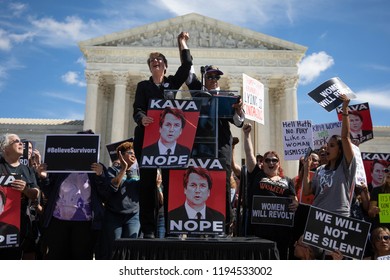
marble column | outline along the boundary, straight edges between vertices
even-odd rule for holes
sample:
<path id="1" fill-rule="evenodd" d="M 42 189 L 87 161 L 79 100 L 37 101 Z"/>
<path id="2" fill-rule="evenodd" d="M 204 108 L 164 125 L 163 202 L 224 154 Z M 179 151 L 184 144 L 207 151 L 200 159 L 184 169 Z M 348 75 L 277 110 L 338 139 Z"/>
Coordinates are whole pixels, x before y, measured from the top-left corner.
<path id="1" fill-rule="evenodd" d="M 285 76 L 283 82 L 282 82 L 284 86 L 285 92 L 285 104 L 286 112 L 288 112 L 289 121 L 290 120 L 296 120 L 298 119 L 297 100 L 297 88 L 298 76 L 293 76 L 289 77 Z"/>
<path id="2" fill-rule="evenodd" d="M 111 141 L 112 142 L 117 142 L 125 139 L 124 133 L 125 119 L 126 118 L 125 114 L 126 110 L 125 111 L 126 101 L 126 88 L 128 76 L 128 72 L 113 72 L 113 77 L 115 86 L 114 99 L 113 109 L 112 116 Z"/>
<path id="3" fill-rule="evenodd" d="M 296 92 L 297 88 L 298 76 L 285 76 L 282 82 L 284 90 L 284 104 L 280 104 L 285 112 L 285 120 L 298 120 L 297 101 L 297 94 Z M 292 178 L 298 174 L 299 160 L 293 160 L 291 161 L 286 161 L 284 166 L 285 174 L 286 175 Z"/>
<path id="4" fill-rule="evenodd" d="M 264 125 L 256 122 L 254 128 L 255 134 L 254 148 L 256 154 L 263 154 L 267 151 L 271 149 L 270 145 L 271 141 L 270 128 L 270 100 L 269 96 L 270 92 L 269 93 L 270 76 L 260 76 L 255 78 L 264 85 L 264 108 L 263 106 L 264 114 Z"/>
<path id="5" fill-rule="evenodd" d="M 281 100 L 285 99 L 285 94 L 284 89 L 280 84 L 274 89 L 273 96 L 274 108 L 275 110 L 272 116 L 273 118 L 272 129 L 273 127 L 274 144 L 274 148 L 278 153 L 282 153 L 284 149 L 283 148 L 283 141 L 281 127 L 281 122 L 284 118 L 285 108 L 284 103 L 282 104 Z M 281 157 L 283 157 L 283 154 L 280 154 Z"/>
<path id="6" fill-rule="evenodd" d="M 99 71 L 93 71 L 85 70 L 85 76 L 87 83 L 86 103 L 85 110 L 84 123 L 83 128 L 84 130 L 91 129 L 95 132 L 97 127 L 96 125 L 98 100 L 98 85 L 99 81 L 100 73 Z"/>

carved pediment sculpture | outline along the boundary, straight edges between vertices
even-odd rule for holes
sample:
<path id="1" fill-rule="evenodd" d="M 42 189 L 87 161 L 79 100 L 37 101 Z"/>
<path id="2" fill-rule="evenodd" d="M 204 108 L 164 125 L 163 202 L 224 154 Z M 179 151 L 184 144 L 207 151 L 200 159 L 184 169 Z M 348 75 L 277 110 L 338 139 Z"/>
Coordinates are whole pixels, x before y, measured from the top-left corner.
<path id="1" fill-rule="evenodd" d="M 241 49 L 288 50 L 294 50 L 298 45 L 256 32 L 214 19 L 199 15 L 199 14 L 192 13 L 186 15 L 123 31 L 81 42 L 79 47 L 88 46 L 147 47 L 177 47 L 177 40 L 176 36 L 182 31 L 188 31 L 190 35 L 191 48 L 219 48 L 232 49 L 236 48 Z"/>

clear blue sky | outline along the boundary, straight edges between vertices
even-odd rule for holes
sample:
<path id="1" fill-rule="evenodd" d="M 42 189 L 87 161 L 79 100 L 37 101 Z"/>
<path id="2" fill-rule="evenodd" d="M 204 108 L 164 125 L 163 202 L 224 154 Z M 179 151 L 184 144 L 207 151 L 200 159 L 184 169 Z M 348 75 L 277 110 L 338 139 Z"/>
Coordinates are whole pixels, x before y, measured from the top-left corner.
<path id="1" fill-rule="evenodd" d="M 283 1 L 267 0 L 184 1 L 178 0 L 133 0 L 129 1 L 109 0 L 75 0 L 56 1 L 50 0 L 18 1 L 0 0 L 0 89 L 1 103 L 0 118 L 28 118 L 83 119 L 86 89 L 84 75 L 85 62 L 77 44 L 81 41 L 193 12 L 223 21 L 305 46 L 309 48 L 300 66 L 300 80 L 298 88 L 298 107 L 300 120 L 312 120 L 314 124 L 338 121 L 335 111 L 327 113 L 306 94 L 323 82 L 335 76 L 340 77 L 359 97 L 350 104 L 369 102 L 374 126 L 390 126 L 390 50 L 390 1 L 386 0 L 287 0 Z"/>

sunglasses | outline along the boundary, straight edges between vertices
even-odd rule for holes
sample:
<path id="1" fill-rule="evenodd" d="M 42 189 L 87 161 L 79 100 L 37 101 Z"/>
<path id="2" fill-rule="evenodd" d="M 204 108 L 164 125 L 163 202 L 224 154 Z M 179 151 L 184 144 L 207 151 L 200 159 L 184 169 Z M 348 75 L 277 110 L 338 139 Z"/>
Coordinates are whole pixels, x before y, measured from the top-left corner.
<path id="1" fill-rule="evenodd" d="M 389 173 L 389 168 L 386 168 L 382 171 L 385 173 Z"/>
<path id="2" fill-rule="evenodd" d="M 19 139 L 16 139 L 12 141 L 12 143 L 11 141 L 9 145 L 12 145 L 16 143 L 18 144 L 23 142 Z"/>
<path id="3" fill-rule="evenodd" d="M 207 76 L 206 79 L 209 80 L 217 80 L 217 82 L 220 78 L 220 76 Z"/>
<path id="4" fill-rule="evenodd" d="M 386 235 L 382 236 L 376 236 L 375 240 L 378 241 L 383 241 L 381 240 L 388 241 L 390 238 L 390 236 L 389 235 Z"/>
<path id="5" fill-rule="evenodd" d="M 159 57 L 153 57 L 149 59 L 149 63 L 151 63 L 155 61 L 162 62 L 163 62 L 163 58 Z"/>
<path id="6" fill-rule="evenodd" d="M 267 158 L 263 161 L 265 161 L 265 163 L 270 164 L 268 163 L 273 163 L 274 164 L 279 162 L 279 159 L 275 158 Z"/>

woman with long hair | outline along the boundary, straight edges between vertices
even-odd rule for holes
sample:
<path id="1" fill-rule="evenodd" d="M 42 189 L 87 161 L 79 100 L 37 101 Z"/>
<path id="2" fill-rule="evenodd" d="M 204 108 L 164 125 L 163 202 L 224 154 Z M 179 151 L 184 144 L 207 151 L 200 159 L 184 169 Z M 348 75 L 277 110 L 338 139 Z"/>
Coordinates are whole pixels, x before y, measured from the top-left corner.
<path id="1" fill-rule="evenodd" d="M 328 141 L 326 149 L 327 164 L 318 167 L 311 181 L 309 173 L 312 160 L 309 156 L 305 162 L 303 181 L 303 195 L 314 194 L 313 206 L 341 215 L 349 217 L 350 215 L 351 201 L 353 193 L 356 170 L 356 159 L 353 152 L 352 143 L 350 137 L 348 106 L 350 100 L 345 94 L 341 94 L 339 98 L 343 101 L 342 106 L 342 125 L 341 136 L 337 135 L 333 135 Z"/>
<path id="2" fill-rule="evenodd" d="M 284 176 L 278 153 L 274 151 L 269 151 L 264 154 L 263 166 L 260 168 L 254 155 L 253 146 L 251 141 L 250 132 L 252 128 L 250 124 L 245 124 L 243 128 L 244 134 L 244 143 L 248 176 L 249 209 L 252 210 L 251 202 L 254 196 L 286 197 L 290 199 L 290 202 L 288 206 L 288 211 L 295 212 L 298 206 L 298 201 L 295 192 L 294 185 L 292 179 Z M 269 224 L 259 224 L 251 223 L 251 230 L 253 234 L 259 237 L 271 240 L 276 242 L 280 255 L 280 259 L 288 259 L 288 251 L 292 235 L 292 227 Z"/>
<path id="3" fill-rule="evenodd" d="M 378 258 L 386 256 L 390 256 L 390 230 L 386 227 L 377 227 L 372 230 L 370 238 L 372 247 L 373 249 L 373 253 L 371 257 L 368 259 L 374 260 L 378 259 Z"/>

